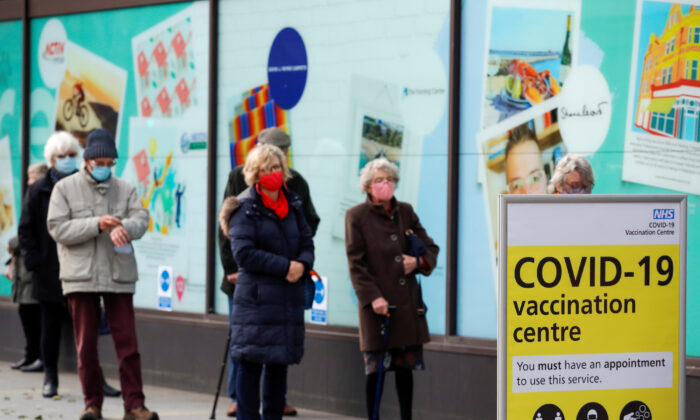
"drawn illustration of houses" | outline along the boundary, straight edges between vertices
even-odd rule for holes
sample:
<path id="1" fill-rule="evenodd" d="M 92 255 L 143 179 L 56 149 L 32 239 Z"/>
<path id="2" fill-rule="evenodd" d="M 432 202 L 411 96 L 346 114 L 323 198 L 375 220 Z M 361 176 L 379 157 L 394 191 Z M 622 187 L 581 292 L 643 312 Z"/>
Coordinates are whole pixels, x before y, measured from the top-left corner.
<path id="1" fill-rule="evenodd" d="M 671 4 L 669 10 L 664 30 L 661 35 L 651 34 L 644 58 L 634 125 L 655 135 L 698 142 L 700 138 L 700 76 L 698 65 L 700 58 L 700 9 L 695 6 L 689 6 L 688 13 L 684 14 L 680 4 Z"/>

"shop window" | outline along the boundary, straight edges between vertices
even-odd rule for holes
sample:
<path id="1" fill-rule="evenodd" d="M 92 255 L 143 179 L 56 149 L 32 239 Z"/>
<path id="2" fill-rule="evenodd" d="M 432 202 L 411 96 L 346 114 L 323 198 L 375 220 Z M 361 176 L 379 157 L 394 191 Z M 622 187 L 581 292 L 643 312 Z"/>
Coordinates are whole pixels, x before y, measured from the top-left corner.
<path id="1" fill-rule="evenodd" d="M 103 128 L 114 134 L 119 154 L 114 174 L 135 186 L 139 198 L 150 214 L 149 228 L 144 237 L 133 242 L 139 275 L 133 302 L 137 307 L 202 313 L 205 309 L 206 199 L 207 136 L 208 56 L 208 2 L 200 1 L 32 19 L 31 23 L 30 70 L 31 90 L 30 163 L 42 161 L 44 143 L 54 130 L 69 130 L 84 145 L 89 133 L 96 128 Z M 47 57 L 38 51 L 51 51 L 56 57 Z M 83 98 L 75 93 L 82 88 Z"/>

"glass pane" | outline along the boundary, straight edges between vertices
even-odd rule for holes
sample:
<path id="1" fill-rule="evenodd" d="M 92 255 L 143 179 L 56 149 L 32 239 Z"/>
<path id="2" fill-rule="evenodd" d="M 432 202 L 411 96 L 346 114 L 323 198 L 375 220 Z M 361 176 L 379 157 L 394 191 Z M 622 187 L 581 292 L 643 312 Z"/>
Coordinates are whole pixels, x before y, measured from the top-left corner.
<path id="1" fill-rule="evenodd" d="M 139 198 L 150 214 L 148 231 L 142 238 L 133 242 L 139 274 L 134 301 L 138 307 L 203 313 L 205 304 L 206 179 L 208 55 L 208 2 L 202 1 L 35 19 L 31 21 L 31 162 L 43 161 L 43 146 L 53 130 L 70 130 L 84 147 L 88 134 L 97 128 L 103 128 L 115 135 L 119 157 L 113 174 L 133 185 Z"/>
<path id="2" fill-rule="evenodd" d="M 221 2 L 220 31 L 218 190 L 222 196 L 229 169 L 242 162 L 260 129 L 273 125 L 288 131 L 291 137 L 290 163 L 309 183 L 311 196 L 321 221 L 314 240 L 316 249 L 316 270 L 328 279 L 328 323 L 337 325 L 357 326 L 357 301 L 349 278 L 344 239 L 344 216 L 346 209 L 366 200 L 358 188 L 360 169 L 366 161 L 382 153 L 398 163 L 401 177 L 396 194 L 398 199 L 412 204 L 422 223 L 441 248 L 437 268 L 429 278 L 423 278 L 423 296 L 429 308 L 428 317 L 431 333 L 444 332 L 445 280 L 444 262 L 446 230 L 447 95 L 449 60 L 449 0 L 422 0 L 418 1 L 380 0 L 368 4 L 360 2 L 332 2 L 316 5 L 309 2 L 230 0 Z M 384 135 L 371 138 L 364 136 L 370 128 L 381 133 L 396 132 L 403 134 L 400 146 Z M 291 45 L 288 58 L 283 54 L 285 42 Z M 216 310 L 223 313 L 223 299 Z M 303 50 L 307 60 L 301 59 Z"/>
<path id="3" fill-rule="evenodd" d="M 11 257 L 6 248 L 6 244 L 12 237 L 16 236 L 21 206 L 21 142 L 22 78 L 22 21 L 17 20 L 13 21 L 0 22 L 0 37 L 3 41 L 0 45 L 0 265 L 0 296 L 11 295 L 11 284 L 5 275 L 5 262 Z"/>

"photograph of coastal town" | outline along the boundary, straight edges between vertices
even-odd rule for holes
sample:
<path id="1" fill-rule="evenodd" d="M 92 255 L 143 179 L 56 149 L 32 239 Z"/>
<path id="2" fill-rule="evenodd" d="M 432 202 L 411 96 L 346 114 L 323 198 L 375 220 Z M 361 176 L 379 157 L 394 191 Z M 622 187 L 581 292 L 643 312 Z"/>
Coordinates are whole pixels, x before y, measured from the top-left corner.
<path id="1" fill-rule="evenodd" d="M 403 134 L 404 130 L 403 126 L 368 116 L 363 117 L 361 149 L 359 163 L 359 171 L 363 168 L 367 162 L 380 157 L 385 157 L 400 168 L 401 160 L 401 155 L 403 140 Z"/>
<path id="2" fill-rule="evenodd" d="M 491 7 L 491 20 L 486 71 L 486 80 L 482 127 L 485 128 L 501 122 L 524 110 L 542 104 L 560 93 L 574 60 L 576 8 L 570 7 L 551 9 L 521 7 L 528 4 L 519 2 L 512 5 L 502 5 L 498 1 L 498 6 Z M 564 7 L 569 3 L 573 6 L 577 2 L 564 2 Z"/>

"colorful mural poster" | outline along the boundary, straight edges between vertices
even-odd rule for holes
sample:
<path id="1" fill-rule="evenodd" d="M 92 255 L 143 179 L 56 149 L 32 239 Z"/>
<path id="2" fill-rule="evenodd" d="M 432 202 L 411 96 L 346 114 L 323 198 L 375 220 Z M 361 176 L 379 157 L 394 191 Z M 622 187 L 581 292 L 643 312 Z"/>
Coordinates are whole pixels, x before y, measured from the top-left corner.
<path id="1" fill-rule="evenodd" d="M 231 168 L 244 163 L 248 153 L 257 143 L 257 136 L 264 128 L 278 127 L 291 135 L 289 124 L 289 115 L 288 111 L 278 106 L 270 96 L 270 84 L 266 83 L 229 98 L 227 106 L 229 114 L 228 121 L 230 128 L 229 138 L 230 142 L 230 160 Z M 291 159 L 292 153 L 288 153 L 288 163 L 291 167 Z"/>
<path id="2" fill-rule="evenodd" d="M 132 117 L 129 122 L 129 158 L 121 177 L 136 187 L 138 196 L 150 215 L 148 231 L 141 240 L 133 242 L 141 279 L 155 279 L 159 275 L 158 267 L 166 262 L 171 265 L 174 277 L 183 277 L 190 287 L 198 285 L 204 288 L 204 279 L 195 273 L 192 262 L 197 256 L 192 254 L 190 246 L 192 239 L 204 239 L 203 223 L 205 210 L 201 204 L 202 195 L 205 185 L 197 181 L 206 170 L 206 152 L 202 150 L 192 150 L 188 147 L 190 139 L 201 135 L 192 133 L 188 126 L 176 120 Z M 152 296 L 152 289 L 145 288 L 144 293 Z"/>
<path id="3" fill-rule="evenodd" d="M 484 89 L 482 127 L 488 127 L 505 120 L 525 110 L 548 102 L 559 94 L 571 68 L 576 62 L 580 2 L 575 0 L 552 2 L 509 0 L 493 0 L 490 6 L 490 27 L 488 31 L 488 46 L 486 62 L 486 81 Z"/>
<path id="4" fill-rule="evenodd" d="M 136 98 L 139 116 L 146 117 L 179 117 L 189 109 L 198 105 L 197 84 L 197 67 L 195 63 L 195 53 L 196 45 L 192 22 L 193 7 L 189 7 L 132 38 L 132 51 L 133 49 Z"/>
<path id="5" fill-rule="evenodd" d="M 70 41 L 66 43 L 65 52 L 66 69 L 65 74 L 57 89 L 56 130 L 66 130 L 74 134 L 84 147 L 89 133 L 98 128 L 102 128 L 112 133 L 115 139 L 119 139 L 120 118 L 122 111 L 126 86 L 127 72 L 99 56 L 90 52 L 76 44 Z"/>
<path id="6" fill-rule="evenodd" d="M 697 157 L 700 150 L 700 59 L 700 10 L 694 5 L 684 2 L 638 1 L 637 14 L 632 62 L 633 73 L 630 82 L 623 176 L 624 180 L 695 194 L 700 194 L 700 161 Z"/>

